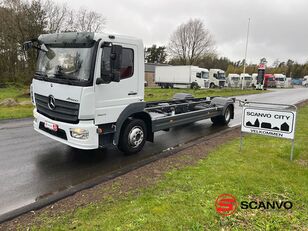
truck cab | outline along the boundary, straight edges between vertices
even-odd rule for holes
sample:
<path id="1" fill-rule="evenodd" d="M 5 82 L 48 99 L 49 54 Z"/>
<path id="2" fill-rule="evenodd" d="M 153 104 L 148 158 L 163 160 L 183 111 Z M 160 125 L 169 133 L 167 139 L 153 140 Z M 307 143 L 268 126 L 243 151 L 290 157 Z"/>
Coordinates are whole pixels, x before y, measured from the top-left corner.
<path id="1" fill-rule="evenodd" d="M 240 85 L 242 86 L 242 84 L 244 88 L 248 88 L 251 87 L 252 83 L 252 79 L 251 75 L 246 73 L 243 73 L 240 75 L 241 81 Z"/>
<path id="2" fill-rule="evenodd" d="M 276 87 L 282 88 L 286 87 L 286 76 L 283 74 L 274 74 L 275 81 L 276 83 Z"/>
<path id="3" fill-rule="evenodd" d="M 264 87 L 267 88 L 276 88 L 276 83 L 275 78 L 273 74 L 265 74 L 264 77 Z"/>
<path id="4" fill-rule="evenodd" d="M 209 86 L 210 88 L 219 87 L 224 87 L 226 82 L 225 73 L 223 70 L 219 69 L 210 69 L 209 72 Z"/>
<path id="5" fill-rule="evenodd" d="M 226 79 L 226 84 L 228 87 L 237 88 L 240 86 L 240 75 L 238 74 L 234 74 L 230 73 Z"/>
<path id="6" fill-rule="evenodd" d="M 115 145 L 124 153 L 131 154 L 138 152 L 142 149 L 146 141 L 154 142 L 154 132 L 168 129 L 172 127 L 205 119 L 211 118 L 214 124 L 228 124 L 234 113 L 234 100 L 220 97 L 212 98 L 195 98 L 188 94 L 175 95 L 173 100 L 166 101 L 144 102 L 144 48 L 141 39 L 125 36 L 83 32 L 66 32 L 68 33 L 48 34 L 42 35 L 38 38 L 24 43 L 24 49 L 34 48 L 38 50 L 37 66 L 31 86 L 31 96 L 34 107 L 34 130 L 50 138 L 78 149 L 95 149 Z M 204 70 L 198 70 L 201 74 Z"/>
<path id="7" fill-rule="evenodd" d="M 41 47 L 38 54 L 37 67 L 32 84 L 32 97 L 35 105 L 34 114 L 34 126 L 35 130 L 45 135 L 74 147 L 82 149 L 93 149 L 98 148 L 99 140 L 96 132 L 100 124 L 113 124 L 127 106 L 135 103 L 142 102 L 144 98 L 144 73 L 143 44 L 141 40 L 123 36 L 109 36 L 104 34 L 84 33 L 63 33 L 42 35 L 37 39 Z M 121 44 L 122 53 L 121 58 L 121 63 L 112 63 L 109 58 L 111 54 L 117 55 L 117 44 Z M 118 65 L 117 73 L 110 72 L 114 65 Z M 114 61 L 119 62 L 115 56 Z M 54 125 L 54 133 L 52 129 Z"/>

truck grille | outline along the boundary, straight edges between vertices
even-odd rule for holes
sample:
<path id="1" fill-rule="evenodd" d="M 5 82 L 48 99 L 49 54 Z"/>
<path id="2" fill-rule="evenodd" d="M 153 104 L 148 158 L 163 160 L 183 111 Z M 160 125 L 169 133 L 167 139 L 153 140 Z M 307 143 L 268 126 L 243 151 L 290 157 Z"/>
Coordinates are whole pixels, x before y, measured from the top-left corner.
<path id="1" fill-rule="evenodd" d="M 219 87 L 224 87 L 225 83 L 225 81 L 219 81 Z"/>
<path id="2" fill-rule="evenodd" d="M 43 115 L 49 118 L 54 120 L 59 121 L 77 124 L 79 121 L 78 122 L 79 108 L 79 104 L 65 101 L 57 99 L 56 98 L 54 102 L 55 106 L 53 110 L 49 107 L 49 97 L 44 96 L 37 94 L 35 94 L 35 101 L 37 109 L 38 112 Z"/>

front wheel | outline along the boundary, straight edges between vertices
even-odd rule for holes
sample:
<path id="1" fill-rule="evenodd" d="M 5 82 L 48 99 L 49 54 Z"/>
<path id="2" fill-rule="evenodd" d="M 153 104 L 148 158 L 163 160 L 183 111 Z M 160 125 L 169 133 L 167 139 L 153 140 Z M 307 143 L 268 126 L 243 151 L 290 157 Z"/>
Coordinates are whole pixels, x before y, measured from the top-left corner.
<path id="1" fill-rule="evenodd" d="M 232 111 L 232 106 L 228 106 L 225 111 L 223 115 L 218 116 L 214 117 L 211 118 L 211 122 L 212 121 L 214 125 L 225 125 L 229 124 L 229 123 L 231 119 Z"/>
<path id="2" fill-rule="evenodd" d="M 210 86 L 210 88 L 215 88 L 215 84 L 213 83 L 211 83 Z"/>
<path id="3" fill-rule="evenodd" d="M 143 120 L 137 119 L 132 119 L 125 124 L 120 137 L 118 148 L 123 152 L 128 155 L 136 153 L 142 150 L 143 147 L 146 141 L 146 136 L 147 132 L 145 123 Z"/>

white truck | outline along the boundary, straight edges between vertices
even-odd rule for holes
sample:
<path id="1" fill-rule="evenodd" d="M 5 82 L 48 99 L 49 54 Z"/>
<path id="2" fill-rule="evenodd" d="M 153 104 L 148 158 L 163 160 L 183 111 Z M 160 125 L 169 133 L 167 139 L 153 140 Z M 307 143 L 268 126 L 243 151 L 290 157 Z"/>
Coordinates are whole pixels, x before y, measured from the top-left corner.
<path id="1" fill-rule="evenodd" d="M 251 85 L 254 89 L 257 85 L 257 81 L 258 73 L 253 73 L 251 77 L 252 77 L 252 80 Z"/>
<path id="2" fill-rule="evenodd" d="M 302 85 L 306 87 L 308 87 L 308 75 L 303 77 Z"/>
<path id="3" fill-rule="evenodd" d="M 228 75 L 226 79 L 226 86 L 233 88 L 238 88 L 240 85 L 240 75 L 238 74 L 231 73 L 229 74 Z"/>
<path id="4" fill-rule="evenodd" d="M 234 116 L 234 103 L 235 99 L 219 97 L 194 98 L 192 95 L 180 93 L 176 94 L 172 100 L 149 102 L 144 102 L 144 49 L 142 40 L 130 37 L 99 33 L 73 32 L 40 35 L 39 38 L 24 43 L 24 49 L 34 48 L 38 50 L 37 68 L 35 72 L 31 87 L 31 96 L 34 107 L 34 130 L 52 139 L 79 149 L 95 149 L 115 145 L 123 152 L 129 154 L 136 153 L 142 149 L 146 141 L 154 142 L 154 131 L 167 130 L 172 127 L 210 118 L 214 124 L 227 124 Z"/>
<path id="5" fill-rule="evenodd" d="M 286 86 L 286 76 L 283 74 L 274 74 L 274 76 L 276 83 L 276 87 L 279 88 L 285 88 Z"/>
<path id="6" fill-rule="evenodd" d="M 194 89 L 201 88 L 209 88 L 209 71 L 204 68 L 200 68 L 197 66 L 193 66 L 187 65 L 185 66 L 155 66 L 155 83 L 162 88 L 190 88 Z"/>
<path id="7" fill-rule="evenodd" d="M 210 69 L 209 74 L 209 87 L 211 88 L 220 87 L 220 88 L 225 86 L 226 82 L 225 73 L 223 70 L 219 69 Z"/>
<path id="8" fill-rule="evenodd" d="M 251 87 L 252 83 L 252 76 L 250 74 L 246 73 L 241 73 L 240 76 L 240 87 L 242 87 L 242 84 L 244 88 L 248 88 Z"/>

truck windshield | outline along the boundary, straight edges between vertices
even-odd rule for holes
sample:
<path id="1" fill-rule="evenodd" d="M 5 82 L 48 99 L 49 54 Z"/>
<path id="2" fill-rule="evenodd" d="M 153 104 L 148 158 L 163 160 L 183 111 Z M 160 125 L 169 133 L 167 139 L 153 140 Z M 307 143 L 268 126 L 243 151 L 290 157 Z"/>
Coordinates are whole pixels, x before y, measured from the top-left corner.
<path id="1" fill-rule="evenodd" d="M 231 79 L 234 81 L 239 81 L 239 77 L 232 77 Z"/>
<path id="2" fill-rule="evenodd" d="M 225 79 L 225 73 L 218 73 L 217 77 L 218 75 L 217 79 L 225 80 L 223 79 Z"/>
<path id="3" fill-rule="evenodd" d="M 285 81 L 285 79 L 281 77 L 279 78 L 275 78 L 276 81 Z"/>
<path id="4" fill-rule="evenodd" d="M 244 79 L 247 80 L 251 80 L 253 78 L 249 76 L 245 76 Z"/>
<path id="5" fill-rule="evenodd" d="M 37 62 L 36 77 L 38 76 L 44 78 L 48 80 L 59 79 L 57 80 L 76 81 L 88 81 L 90 76 L 91 60 L 93 48 L 79 48 L 81 47 L 75 48 L 51 47 L 47 45 L 43 45 L 45 49 L 39 51 L 38 61 Z"/>
<path id="6" fill-rule="evenodd" d="M 209 73 L 207 72 L 202 72 L 202 78 L 204 79 L 208 79 L 209 77 Z"/>

